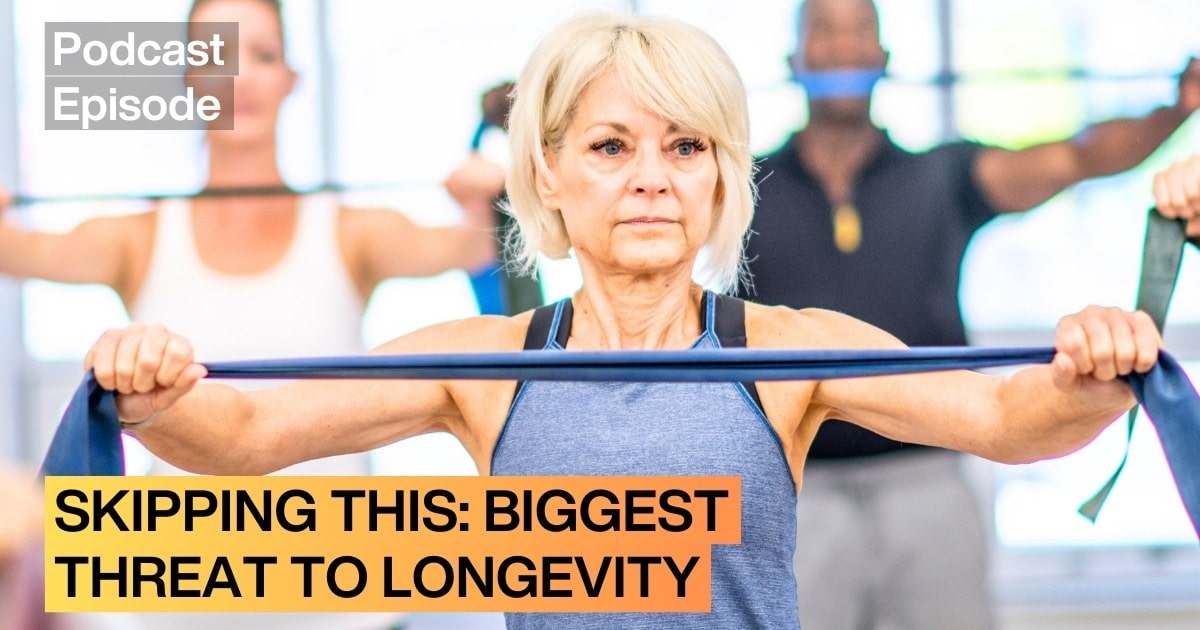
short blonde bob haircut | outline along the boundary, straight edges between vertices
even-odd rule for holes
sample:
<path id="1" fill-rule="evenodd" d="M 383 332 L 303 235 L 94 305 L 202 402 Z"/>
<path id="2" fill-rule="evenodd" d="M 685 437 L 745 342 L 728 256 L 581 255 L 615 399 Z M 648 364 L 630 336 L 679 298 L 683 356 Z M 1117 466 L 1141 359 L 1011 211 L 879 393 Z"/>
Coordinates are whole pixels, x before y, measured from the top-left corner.
<path id="1" fill-rule="evenodd" d="M 752 156 L 749 147 L 749 125 L 745 91 L 737 70 L 721 47 L 708 35 L 693 26 L 662 19 L 593 13 L 568 21 L 549 35 L 535 50 L 518 81 L 509 120 L 512 160 L 506 183 L 510 211 L 520 227 L 509 243 L 524 271 L 533 270 L 539 252 L 552 259 L 565 258 L 571 247 L 559 209 L 544 207 L 537 190 L 537 173 L 549 171 L 543 150 L 559 151 L 579 98 L 590 82 L 613 70 L 643 108 L 682 128 L 695 130 L 710 139 L 718 169 L 712 226 L 705 242 L 707 253 L 700 273 L 703 280 L 725 289 L 734 289 L 743 272 L 743 242 L 753 214 Z"/>

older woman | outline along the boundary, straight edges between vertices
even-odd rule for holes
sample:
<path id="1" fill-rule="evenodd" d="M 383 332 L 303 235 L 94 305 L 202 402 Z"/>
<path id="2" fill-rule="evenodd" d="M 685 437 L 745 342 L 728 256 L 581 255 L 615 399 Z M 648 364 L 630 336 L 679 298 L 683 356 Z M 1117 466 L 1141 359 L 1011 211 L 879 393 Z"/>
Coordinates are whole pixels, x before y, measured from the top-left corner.
<path id="1" fill-rule="evenodd" d="M 797 627 L 798 615 L 791 563 L 795 532 L 794 502 L 808 446 L 818 426 L 828 417 L 846 418 L 895 439 L 944 446 L 1009 463 L 1068 454 L 1086 443 L 1135 400 L 1118 375 L 1151 368 L 1161 341 L 1147 316 L 1093 307 L 1060 321 L 1053 365 L 1028 368 L 1007 378 L 964 372 L 822 381 L 704 384 L 648 384 L 472 381 L 369 381 L 311 382 L 251 393 L 197 383 L 204 375 L 186 340 L 157 326 L 136 326 L 104 334 L 87 358 L 102 386 L 119 391 L 118 408 L 125 426 L 159 455 L 187 469 L 209 473 L 259 474 L 307 459 L 368 449 L 420 433 L 445 430 L 461 439 L 483 473 L 514 475 L 739 475 L 743 485 L 743 543 L 714 549 L 712 613 L 673 615 L 510 615 L 513 627 Z M 513 157 L 508 186 L 527 261 L 539 252 L 557 258 L 573 250 L 583 271 L 584 285 L 570 300 L 512 318 L 482 317 L 431 326 L 383 345 L 378 353 L 511 351 L 523 348 L 610 350 L 714 348 L 744 340 L 752 348 L 900 348 L 888 333 L 837 313 L 744 304 L 703 290 L 692 278 L 695 271 L 727 286 L 738 279 L 742 240 L 752 213 L 747 113 L 742 83 L 729 59 L 711 38 L 688 25 L 651 19 L 589 16 L 562 25 L 539 46 L 520 79 L 511 122 Z"/>

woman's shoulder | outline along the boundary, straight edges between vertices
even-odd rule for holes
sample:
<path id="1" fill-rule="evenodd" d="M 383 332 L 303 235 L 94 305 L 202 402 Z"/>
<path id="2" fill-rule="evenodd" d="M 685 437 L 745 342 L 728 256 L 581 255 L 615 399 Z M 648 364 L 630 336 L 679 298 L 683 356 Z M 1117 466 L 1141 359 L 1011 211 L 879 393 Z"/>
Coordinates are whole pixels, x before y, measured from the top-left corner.
<path id="1" fill-rule="evenodd" d="M 87 219 L 80 223 L 80 228 L 87 231 L 102 232 L 112 236 L 142 238 L 148 230 L 152 231 L 156 223 L 159 212 L 159 207 L 157 204 L 147 210 L 131 213 L 109 214 L 102 214 Z"/>
<path id="2" fill-rule="evenodd" d="M 889 333 L 858 319 L 836 311 L 817 308 L 794 309 L 783 306 L 769 306 L 747 302 L 745 314 L 748 347 L 769 348 L 880 348 L 903 347 L 902 343 Z"/>
<path id="3" fill-rule="evenodd" d="M 380 346 L 371 353 L 375 354 L 424 353 L 442 353 L 505 352 L 518 351 L 523 348 L 525 337 L 532 315 L 531 311 L 510 317 L 500 316 L 477 316 L 437 323 L 397 338 Z"/>
<path id="4" fill-rule="evenodd" d="M 128 214 L 101 215 L 89 218 L 79 224 L 73 231 L 80 238 L 89 243 L 101 243 L 110 248 L 115 248 L 112 252 L 117 258 L 122 260 L 125 267 L 135 267 L 148 257 L 154 242 L 159 210 L 156 206 L 147 211 Z"/>

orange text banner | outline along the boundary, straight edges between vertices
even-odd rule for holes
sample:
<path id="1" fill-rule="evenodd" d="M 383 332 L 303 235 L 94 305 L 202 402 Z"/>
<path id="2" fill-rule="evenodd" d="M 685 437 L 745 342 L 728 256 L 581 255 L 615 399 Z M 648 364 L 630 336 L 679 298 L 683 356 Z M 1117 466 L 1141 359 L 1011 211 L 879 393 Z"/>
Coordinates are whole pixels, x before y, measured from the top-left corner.
<path id="1" fill-rule="evenodd" d="M 583 611 L 698 612 L 710 610 L 711 546 L 741 543 L 740 479 L 725 477 L 278 477 L 50 477 L 46 479 L 46 609 L 53 612 L 126 611 L 473 611 L 550 612 Z"/>

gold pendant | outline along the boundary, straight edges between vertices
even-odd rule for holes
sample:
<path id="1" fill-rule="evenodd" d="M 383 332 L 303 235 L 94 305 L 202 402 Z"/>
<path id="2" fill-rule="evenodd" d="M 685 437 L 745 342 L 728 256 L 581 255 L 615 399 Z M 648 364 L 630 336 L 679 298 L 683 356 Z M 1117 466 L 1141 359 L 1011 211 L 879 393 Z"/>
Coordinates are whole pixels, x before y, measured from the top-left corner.
<path id="1" fill-rule="evenodd" d="M 844 202 L 837 206 L 833 214 L 834 238 L 835 245 L 843 254 L 852 254 L 859 248 L 862 238 L 862 229 L 860 217 L 855 207 L 850 202 Z"/>

